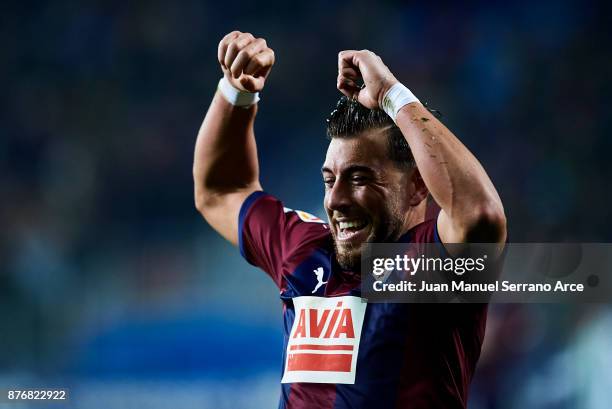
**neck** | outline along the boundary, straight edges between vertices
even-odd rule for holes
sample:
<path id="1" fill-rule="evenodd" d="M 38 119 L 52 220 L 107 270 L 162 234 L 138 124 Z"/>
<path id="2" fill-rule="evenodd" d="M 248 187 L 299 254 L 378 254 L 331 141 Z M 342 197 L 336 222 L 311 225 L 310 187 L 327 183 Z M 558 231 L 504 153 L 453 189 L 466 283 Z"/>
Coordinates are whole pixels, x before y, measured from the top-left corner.
<path id="1" fill-rule="evenodd" d="M 423 200 L 421 203 L 416 206 L 410 208 L 406 214 L 404 220 L 404 227 L 401 235 L 403 235 L 411 229 L 417 225 L 425 221 L 425 217 L 427 208 L 427 200 Z"/>

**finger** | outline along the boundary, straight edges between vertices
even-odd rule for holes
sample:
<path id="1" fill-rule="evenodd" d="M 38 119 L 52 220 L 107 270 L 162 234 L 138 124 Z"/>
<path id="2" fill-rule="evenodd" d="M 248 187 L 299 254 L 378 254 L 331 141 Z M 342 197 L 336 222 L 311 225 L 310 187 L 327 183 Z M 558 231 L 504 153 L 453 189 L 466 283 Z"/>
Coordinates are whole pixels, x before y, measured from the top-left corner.
<path id="1" fill-rule="evenodd" d="M 224 66 L 224 61 L 226 52 L 230 42 L 241 34 L 243 34 L 239 31 L 232 31 L 223 37 L 218 46 L 218 60 L 221 65 Z"/>
<path id="2" fill-rule="evenodd" d="M 350 91 L 344 88 L 342 88 L 339 86 L 338 85 L 338 90 L 347 97 L 347 98 L 352 99 L 352 96 L 354 94 Z"/>
<path id="3" fill-rule="evenodd" d="M 358 80 L 362 78 L 361 73 L 354 68 L 352 67 L 343 67 L 343 68 L 339 70 L 339 75 L 341 75 L 347 78 L 355 80 Z"/>
<path id="4" fill-rule="evenodd" d="M 229 69 L 231 66 L 238 53 L 252 41 L 255 40 L 251 33 L 242 33 L 231 41 L 229 43 L 224 59 L 224 63 L 225 67 Z"/>
<path id="5" fill-rule="evenodd" d="M 238 78 L 247 64 L 248 64 L 251 59 L 261 51 L 266 48 L 267 45 L 264 39 L 259 38 L 253 41 L 241 50 L 240 50 L 231 66 L 230 70 L 234 78 Z"/>
<path id="6" fill-rule="evenodd" d="M 344 87 L 346 88 L 339 88 L 339 91 L 347 97 L 347 98 L 352 99 L 358 99 L 360 92 L 361 91 L 357 88 L 348 88 Z"/>
<path id="7" fill-rule="evenodd" d="M 242 33 L 229 44 L 224 60 L 225 67 L 229 68 L 232 64 L 238 53 L 240 51 L 255 39 L 251 33 Z"/>
<path id="8" fill-rule="evenodd" d="M 361 90 L 361 88 L 353 81 L 339 75 L 337 81 L 337 89 L 349 98 L 356 98 Z"/>
<path id="9" fill-rule="evenodd" d="M 341 85 L 343 86 L 338 87 L 338 90 L 349 98 L 353 99 L 353 98 L 357 99 L 362 90 L 358 87 L 354 87 L 346 85 Z"/>
<path id="10" fill-rule="evenodd" d="M 273 50 L 269 48 L 266 48 L 251 59 L 246 67 L 243 72 L 248 75 L 261 76 L 265 77 L 270 70 L 275 61 L 275 55 Z"/>
<path id="11" fill-rule="evenodd" d="M 339 74 L 337 80 L 337 85 L 340 86 L 345 86 L 355 88 L 359 88 L 356 81 L 341 74 Z"/>
<path id="12" fill-rule="evenodd" d="M 353 61 L 353 57 L 359 52 L 355 50 L 343 50 L 338 55 L 338 71 L 341 72 L 345 67 L 354 69 L 358 71 L 358 67 Z"/>

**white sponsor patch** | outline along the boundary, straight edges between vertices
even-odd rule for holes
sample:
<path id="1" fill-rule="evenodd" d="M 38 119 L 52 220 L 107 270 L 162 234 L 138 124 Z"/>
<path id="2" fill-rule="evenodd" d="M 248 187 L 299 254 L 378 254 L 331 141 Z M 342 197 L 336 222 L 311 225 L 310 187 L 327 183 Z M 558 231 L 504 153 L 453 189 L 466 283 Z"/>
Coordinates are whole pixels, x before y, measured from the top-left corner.
<path id="1" fill-rule="evenodd" d="M 356 364 L 362 327 L 367 304 L 360 297 L 348 296 L 327 298 L 310 296 L 294 297 L 295 317 L 287 345 L 285 369 L 281 383 L 301 382 L 355 384 Z"/>

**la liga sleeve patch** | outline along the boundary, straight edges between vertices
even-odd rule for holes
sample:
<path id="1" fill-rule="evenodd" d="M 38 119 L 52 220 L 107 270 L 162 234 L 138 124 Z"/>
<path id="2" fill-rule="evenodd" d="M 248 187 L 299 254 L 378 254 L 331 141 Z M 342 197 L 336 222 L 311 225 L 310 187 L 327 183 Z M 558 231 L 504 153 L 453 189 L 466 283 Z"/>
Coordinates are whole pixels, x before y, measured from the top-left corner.
<path id="1" fill-rule="evenodd" d="M 284 207 L 284 209 L 283 209 L 285 213 L 291 212 L 295 212 L 300 219 L 301 220 L 305 222 L 316 223 L 326 223 L 325 221 L 310 213 L 300 210 L 294 210 L 290 208 Z"/>

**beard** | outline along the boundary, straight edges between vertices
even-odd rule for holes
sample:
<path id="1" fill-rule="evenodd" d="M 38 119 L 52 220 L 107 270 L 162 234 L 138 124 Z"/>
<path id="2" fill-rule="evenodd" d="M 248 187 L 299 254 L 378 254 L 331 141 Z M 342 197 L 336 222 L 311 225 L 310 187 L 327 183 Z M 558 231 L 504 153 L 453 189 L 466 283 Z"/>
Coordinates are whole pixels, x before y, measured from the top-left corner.
<path id="1" fill-rule="evenodd" d="M 336 238 L 334 236 L 334 244 L 337 262 L 341 267 L 342 269 L 355 272 L 360 272 L 361 268 L 361 256 L 362 248 L 361 250 L 362 243 L 356 246 L 352 245 L 344 245 L 341 247 L 339 246 Z M 368 238 L 368 242 L 372 241 Z"/>
<path id="2" fill-rule="evenodd" d="M 371 231 L 365 241 L 358 243 L 347 243 L 339 244 L 336 234 L 335 228 L 330 229 L 333 237 L 336 258 L 338 263 L 342 269 L 355 272 L 361 272 L 361 264 L 362 246 L 366 243 L 381 243 L 387 241 L 393 241 L 400 237 L 404 222 L 403 217 L 397 206 L 390 206 L 378 221 L 372 223 Z"/>

